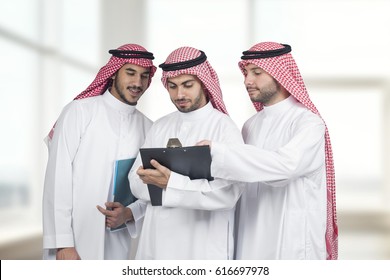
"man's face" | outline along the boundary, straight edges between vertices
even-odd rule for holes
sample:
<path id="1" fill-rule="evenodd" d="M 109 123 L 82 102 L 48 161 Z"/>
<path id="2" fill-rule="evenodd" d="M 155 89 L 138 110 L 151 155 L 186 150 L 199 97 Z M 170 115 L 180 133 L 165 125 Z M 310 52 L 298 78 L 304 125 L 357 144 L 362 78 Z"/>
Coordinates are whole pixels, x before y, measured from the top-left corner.
<path id="1" fill-rule="evenodd" d="M 142 67 L 137 65 L 131 64 L 126 64 L 121 68 L 117 72 L 113 77 L 113 85 L 111 90 L 111 94 L 121 101 L 127 104 L 132 105 L 136 105 L 139 99 L 148 87 L 148 83 L 150 78 L 150 69 Z"/>
<path id="2" fill-rule="evenodd" d="M 173 78 L 168 78 L 167 82 L 168 86 L 168 91 L 170 95 L 171 100 L 180 112 L 191 112 L 196 110 L 202 107 L 207 104 L 207 101 L 204 90 L 203 90 L 201 81 L 195 76 L 191 75 L 180 75 Z"/>
<path id="3" fill-rule="evenodd" d="M 266 106 L 274 104 L 277 102 L 279 93 L 281 87 L 279 83 L 271 76 L 261 68 L 253 64 L 248 64 L 244 69 L 244 74 L 245 78 L 244 83 L 252 101 L 256 102 L 260 102 Z"/>

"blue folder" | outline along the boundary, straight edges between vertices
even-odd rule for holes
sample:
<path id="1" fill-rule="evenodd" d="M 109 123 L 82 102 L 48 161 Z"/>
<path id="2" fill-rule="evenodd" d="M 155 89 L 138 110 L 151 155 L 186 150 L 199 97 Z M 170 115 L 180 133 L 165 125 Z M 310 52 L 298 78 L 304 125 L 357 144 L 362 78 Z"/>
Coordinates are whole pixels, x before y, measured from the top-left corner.
<path id="1" fill-rule="evenodd" d="M 137 199 L 131 192 L 128 176 L 130 170 L 134 163 L 135 158 L 119 160 L 118 159 L 115 163 L 114 173 L 113 186 L 114 202 L 120 202 L 123 206 L 127 206 L 136 201 Z M 123 224 L 116 228 L 111 228 L 111 231 L 121 229 L 127 226 Z"/>

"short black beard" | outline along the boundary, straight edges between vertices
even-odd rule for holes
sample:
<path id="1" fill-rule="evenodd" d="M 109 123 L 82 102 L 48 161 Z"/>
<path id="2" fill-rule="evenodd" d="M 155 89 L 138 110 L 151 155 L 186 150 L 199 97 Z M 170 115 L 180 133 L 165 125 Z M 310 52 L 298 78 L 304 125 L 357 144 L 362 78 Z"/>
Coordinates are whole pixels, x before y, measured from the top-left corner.
<path id="1" fill-rule="evenodd" d="M 194 111 L 200 108 L 200 104 L 202 100 L 202 96 L 200 95 L 194 100 L 194 104 L 190 107 L 186 109 L 183 109 L 178 106 L 177 107 L 175 103 L 174 103 L 178 110 L 183 113 L 186 113 Z M 181 99 L 176 99 L 175 102 L 178 101 L 183 100 Z"/>
<path id="2" fill-rule="evenodd" d="M 260 94 L 260 96 L 256 98 L 253 98 L 252 101 L 257 102 L 261 102 L 259 103 L 265 104 L 269 103 L 275 95 L 276 95 L 277 91 L 262 91 Z"/>
<path id="3" fill-rule="evenodd" d="M 281 86 L 275 79 L 276 85 L 276 89 L 273 91 L 266 89 L 268 90 L 262 90 L 264 91 L 260 92 L 260 96 L 257 98 L 252 99 L 252 101 L 257 102 L 259 102 L 265 105 L 269 104 L 270 102 L 280 89 L 281 87 Z"/>
<path id="4" fill-rule="evenodd" d="M 132 106 L 136 106 L 137 104 L 137 102 L 130 102 L 127 100 L 126 99 L 125 95 L 123 93 L 119 88 L 118 84 L 117 83 L 115 79 L 114 81 L 114 86 L 118 94 L 123 102 L 127 104 Z M 127 89 L 131 89 L 132 88 L 142 91 L 143 90 L 139 87 L 127 87 Z"/>

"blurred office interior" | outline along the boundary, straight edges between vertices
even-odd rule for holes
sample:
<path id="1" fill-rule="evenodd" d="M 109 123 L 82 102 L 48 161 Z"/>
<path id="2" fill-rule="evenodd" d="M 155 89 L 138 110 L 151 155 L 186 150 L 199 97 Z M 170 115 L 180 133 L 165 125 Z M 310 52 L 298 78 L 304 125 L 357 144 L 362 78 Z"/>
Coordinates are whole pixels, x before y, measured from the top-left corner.
<path id="1" fill-rule="evenodd" d="M 42 233 L 41 208 L 43 184 L 48 151 L 43 141 L 64 106 L 89 85 L 100 68 L 109 58 L 108 50 L 126 43 L 139 43 L 155 54 L 155 65 L 161 64 L 172 50 L 185 45 L 193 46 L 206 52 L 209 60 L 219 75 L 226 105 L 230 115 L 240 128 L 246 119 L 255 113 L 243 85 L 243 78 L 237 66 L 242 52 L 259 41 L 273 41 L 290 44 L 310 95 L 326 122 L 332 139 L 336 172 L 339 233 L 339 259 L 390 259 L 390 70 L 390 39 L 388 35 L 390 2 L 383 0 L 140 0 L 0 0 L 0 129 L 0 259 L 41 259 Z M 175 109 L 160 81 L 162 70 L 158 70 L 151 86 L 142 98 L 138 108 L 153 120 Z"/>

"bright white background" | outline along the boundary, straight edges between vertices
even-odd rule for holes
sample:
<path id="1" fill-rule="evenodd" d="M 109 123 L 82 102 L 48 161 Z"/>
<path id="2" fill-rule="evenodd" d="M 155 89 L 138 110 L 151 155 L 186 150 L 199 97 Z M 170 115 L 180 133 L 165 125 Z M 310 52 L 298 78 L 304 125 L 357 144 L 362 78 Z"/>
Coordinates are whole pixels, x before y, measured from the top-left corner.
<path id="1" fill-rule="evenodd" d="M 237 64 L 243 51 L 260 41 L 273 41 L 290 44 L 312 99 L 327 123 L 332 141 L 336 171 L 338 216 L 340 233 L 339 250 L 340 259 L 390 259 L 390 114 L 390 55 L 389 18 L 390 1 L 381 0 L 139 0 L 0 0 L 0 224 L 0 259 L 39 259 L 41 252 L 41 200 L 47 153 L 43 140 L 64 106 L 89 85 L 99 69 L 109 58 L 108 50 L 126 43 L 139 43 L 155 54 L 155 64 L 161 64 L 172 50 L 185 45 L 193 46 L 206 52 L 209 60 L 219 75 L 226 105 L 231 117 L 240 127 L 254 112 L 243 85 L 243 80 Z M 160 81 L 161 73 L 159 69 L 151 86 L 140 102 L 139 109 L 154 120 L 175 109 Z"/>

